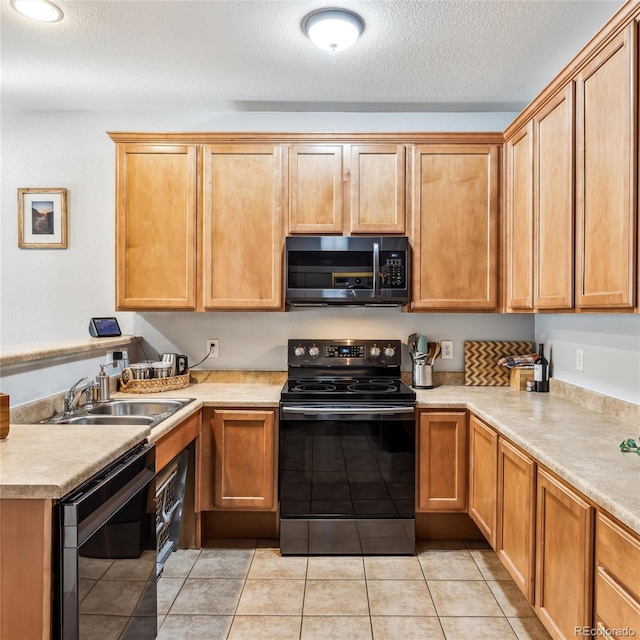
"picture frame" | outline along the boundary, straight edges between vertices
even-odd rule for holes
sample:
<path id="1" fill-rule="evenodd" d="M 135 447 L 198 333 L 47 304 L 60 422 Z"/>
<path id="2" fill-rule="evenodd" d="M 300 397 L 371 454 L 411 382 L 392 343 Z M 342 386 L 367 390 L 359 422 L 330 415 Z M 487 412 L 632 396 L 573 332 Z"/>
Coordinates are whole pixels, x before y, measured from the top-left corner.
<path id="1" fill-rule="evenodd" d="M 67 188 L 18 188 L 18 246 L 22 249 L 64 249 L 68 248 L 67 217 Z"/>

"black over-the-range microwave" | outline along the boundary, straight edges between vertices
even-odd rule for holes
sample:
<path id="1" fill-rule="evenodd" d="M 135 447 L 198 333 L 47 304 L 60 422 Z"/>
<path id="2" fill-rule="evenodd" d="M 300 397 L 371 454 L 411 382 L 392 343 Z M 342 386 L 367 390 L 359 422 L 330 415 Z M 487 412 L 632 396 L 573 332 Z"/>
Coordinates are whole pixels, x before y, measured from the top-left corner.
<path id="1" fill-rule="evenodd" d="M 355 305 L 360 306 L 398 306 L 406 304 L 409 299 L 409 245 L 407 237 L 380 236 L 373 237 L 305 236 L 305 237 L 286 237 L 286 304 L 293 306 Z"/>

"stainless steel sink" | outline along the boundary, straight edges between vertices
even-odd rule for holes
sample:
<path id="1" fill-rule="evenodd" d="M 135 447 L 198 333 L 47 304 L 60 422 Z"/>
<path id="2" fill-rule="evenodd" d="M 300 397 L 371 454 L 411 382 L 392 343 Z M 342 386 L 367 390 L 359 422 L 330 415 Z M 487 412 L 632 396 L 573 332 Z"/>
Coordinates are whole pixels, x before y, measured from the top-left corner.
<path id="1" fill-rule="evenodd" d="M 134 416 L 79 415 L 67 418 L 60 421 L 61 424 L 92 425 L 150 425 L 155 422 L 155 418 L 151 416 L 144 416 L 140 415 Z"/>
<path id="2" fill-rule="evenodd" d="M 169 414 L 174 412 L 191 402 L 191 400 L 173 399 L 160 399 L 129 398 L 125 399 L 115 399 L 107 403 L 98 405 L 88 410 L 87 414 L 96 415 L 125 416 L 154 416 L 167 413 Z"/>
<path id="3" fill-rule="evenodd" d="M 76 414 L 65 416 L 61 414 L 40 422 L 45 423 L 87 425 L 145 425 L 154 426 L 188 404 L 194 401 L 194 398 L 186 399 L 162 398 L 155 399 L 143 398 L 118 398 L 106 403 L 97 405 Z"/>

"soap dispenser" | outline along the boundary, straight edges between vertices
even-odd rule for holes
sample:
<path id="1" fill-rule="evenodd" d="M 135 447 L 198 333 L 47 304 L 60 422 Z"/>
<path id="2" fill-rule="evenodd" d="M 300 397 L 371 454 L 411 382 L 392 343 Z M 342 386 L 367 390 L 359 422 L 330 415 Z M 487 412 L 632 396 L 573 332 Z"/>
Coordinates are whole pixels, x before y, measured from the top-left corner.
<path id="1" fill-rule="evenodd" d="M 100 367 L 100 372 L 96 379 L 98 386 L 98 396 L 97 403 L 105 403 L 110 401 L 110 381 L 109 377 L 105 371 L 105 365 L 101 364 Z"/>

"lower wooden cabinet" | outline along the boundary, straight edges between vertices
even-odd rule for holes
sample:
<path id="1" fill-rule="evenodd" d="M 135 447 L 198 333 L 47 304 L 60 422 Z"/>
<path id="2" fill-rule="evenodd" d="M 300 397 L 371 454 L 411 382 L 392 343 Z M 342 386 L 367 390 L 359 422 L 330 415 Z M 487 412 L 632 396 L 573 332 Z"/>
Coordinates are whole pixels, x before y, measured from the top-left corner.
<path id="1" fill-rule="evenodd" d="M 539 469 L 537 474 L 536 581 L 535 611 L 553 639 L 576 638 L 576 628 L 591 627 L 592 617 L 593 525 L 594 509 L 567 486 L 544 471 Z"/>
<path id="2" fill-rule="evenodd" d="M 594 627 L 601 632 L 603 637 L 611 636 L 615 630 L 633 630 L 636 636 L 640 634 L 640 539 L 624 530 L 605 514 L 599 512 L 596 524 L 596 559 Z"/>
<path id="3" fill-rule="evenodd" d="M 419 417 L 416 448 L 418 474 L 417 485 L 416 512 L 462 512 L 466 511 L 467 493 L 467 415 L 465 411 L 445 412 L 421 411 Z"/>
<path id="4" fill-rule="evenodd" d="M 200 466 L 203 483 L 207 477 L 213 485 L 205 486 L 201 497 L 200 510 L 228 509 L 273 511 L 276 507 L 276 410 L 226 409 L 214 411 L 209 423 L 211 429 L 210 450 L 207 463 Z"/>
<path id="5" fill-rule="evenodd" d="M 471 413 L 469 425 L 469 514 L 493 548 L 495 548 L 495 540 L 497 509 L 497 470 L 498 434 Z"/>
<path id="6" fill-rule="evenodd" d="M 534 584 L 536 487 L 536 465 L 534 461 L 502 438 L 498 440 L 498 500 L 495 551 L 505 567 L 529 602 L 534 603 Z"/>

